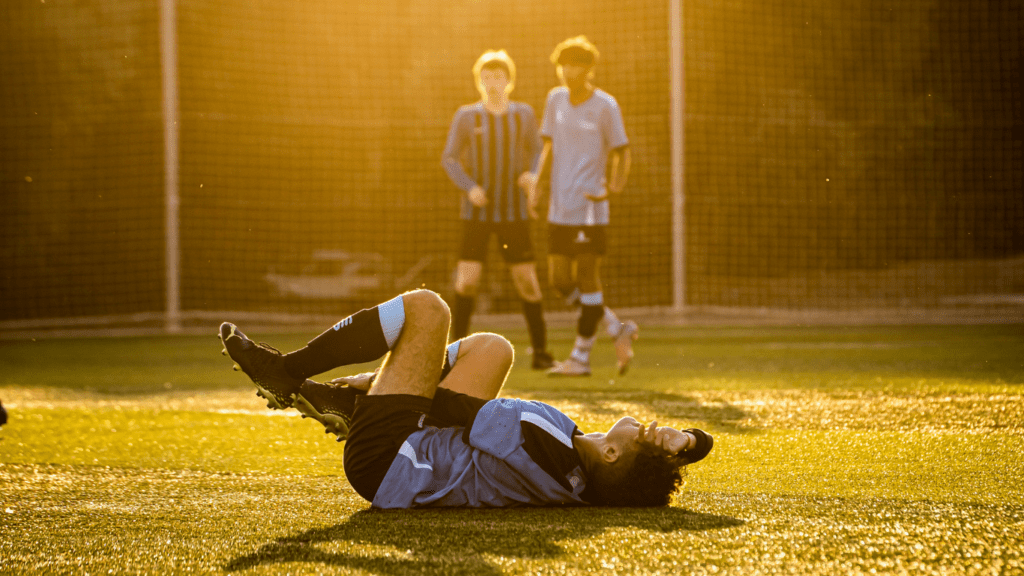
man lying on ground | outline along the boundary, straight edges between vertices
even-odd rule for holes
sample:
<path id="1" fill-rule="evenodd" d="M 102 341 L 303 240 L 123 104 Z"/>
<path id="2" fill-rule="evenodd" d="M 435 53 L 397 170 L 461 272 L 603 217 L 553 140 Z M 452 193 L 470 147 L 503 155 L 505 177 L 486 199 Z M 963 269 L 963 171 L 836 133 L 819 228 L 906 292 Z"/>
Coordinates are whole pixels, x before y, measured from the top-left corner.
<path id="1" fill-rule="evenodd" d="M 583 434 L 569 417 L 547 404 L 511 398 L 496 398 L 513 363 L 513 348 L 507 340 L 495 334 L 475 334 L 446 346 L 450 317 L 448 306 L 435 292 L 417 289 L 346 318 L 289 355 L 250 340 L 233 324 L 225 322 L 219 330 L 226 352 L 250 378 L 270 408 L 283 409 L 293 406 L 347 440 L 343 458 L 345 474 L 355 491 L 378 508 L 405 508 L 436 506 L 491 507 L 550 505 L 666 506 L 680 485 L 682 468 L 705 457 L 713 447 L 713 437 L 698 429 L 681 431 L 651 423 L 645 427 L 629 416 L 618 421 L 606 432 Z M 341 366 L 373 361 L 387 355 L 376 373 L 345 378 L 324 385 L 308 378 Z"/>

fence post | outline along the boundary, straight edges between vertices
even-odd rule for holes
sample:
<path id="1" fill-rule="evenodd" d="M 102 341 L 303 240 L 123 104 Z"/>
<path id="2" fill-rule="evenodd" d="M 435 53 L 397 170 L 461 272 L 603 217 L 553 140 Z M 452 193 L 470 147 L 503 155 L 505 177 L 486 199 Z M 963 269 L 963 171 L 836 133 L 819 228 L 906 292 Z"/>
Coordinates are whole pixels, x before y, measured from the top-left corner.
<path id="1" fill-rule="evenodd" d="M 175 0 L 160 0 L 160 39 L 162 82 L 162 97 L 164 148 L 165 245 L 166 284 L 165 329 L 168 333 L 181 332 L 180 293 L 179 200 L 179 137 L 178 110 L 176 12 Z"/>

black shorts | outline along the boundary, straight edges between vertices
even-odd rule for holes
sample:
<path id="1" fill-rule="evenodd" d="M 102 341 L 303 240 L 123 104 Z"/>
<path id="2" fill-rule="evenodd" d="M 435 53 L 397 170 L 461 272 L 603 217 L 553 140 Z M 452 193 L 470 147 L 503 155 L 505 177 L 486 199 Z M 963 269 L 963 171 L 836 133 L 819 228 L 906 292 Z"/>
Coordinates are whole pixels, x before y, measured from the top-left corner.
<path id="1" fill-rule="evenodd" d="M 368 501 L 372 502 L 395 457 L 408 436 L 426 426 L 442 427 L 468 425 L 486 401 L 481 399 L 439 388 L 432 400 L 420 396 L 395 394 L 391 395 L 357 396 L 353 417 L 345 446 L 343 460 L 346 477 L 358 494 Z"/>
<path id="2" fill-rule="evenodd" d="M 572 226 L 553 224 L 548 224 L 548 246 L 549 254 L 574 257 L 580 254 L 591 254 L 602 256 L 606 253 L 606 226 Z"/>
<path id="3" fill-rule="evenodd" d="M 483 262 L 486 258 L 491 234 L 497 235 L 500 251 L 505 262 L 511 264 L 530 262 L 535 260 L 534 252 L 530 232 L 530 221 L 525 221 L 494 223 L 464 220 L 463 225 L 463 236 L 460 256 L 460 260 L 476 261 Z"/>

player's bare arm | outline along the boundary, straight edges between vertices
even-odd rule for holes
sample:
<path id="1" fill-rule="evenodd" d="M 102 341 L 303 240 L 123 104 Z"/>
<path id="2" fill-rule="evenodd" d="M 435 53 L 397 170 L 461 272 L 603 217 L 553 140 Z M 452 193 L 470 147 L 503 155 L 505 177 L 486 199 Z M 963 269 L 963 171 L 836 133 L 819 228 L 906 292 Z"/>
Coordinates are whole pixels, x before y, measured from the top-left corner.
<path id="1" fill-rule="evenodd" d="M 607 183 L 604 194 L 598 195 L 585 194 L 586 198 L 592 201 L 600 201 L 607 200 L 611 194 L 617 194 L 622 192 L 625 186 L 631 164 L 631 154 L 628 146 L 624 146 L 613 150 L 609 154 Z"/>
<path id="2" fill-rule="evenodd" d="M 537 209 L 545 198 L 544 190 L 540 183 L 544 178 L 550 177 L 552 143 L 550 139 L 545 136 L 538 161 L 536 174 L 531 174 L 527 181 L 527 185 L 525 189 L 528 199 L 528 211 L 531 217 L 535 219 L 539 218 Z"/>

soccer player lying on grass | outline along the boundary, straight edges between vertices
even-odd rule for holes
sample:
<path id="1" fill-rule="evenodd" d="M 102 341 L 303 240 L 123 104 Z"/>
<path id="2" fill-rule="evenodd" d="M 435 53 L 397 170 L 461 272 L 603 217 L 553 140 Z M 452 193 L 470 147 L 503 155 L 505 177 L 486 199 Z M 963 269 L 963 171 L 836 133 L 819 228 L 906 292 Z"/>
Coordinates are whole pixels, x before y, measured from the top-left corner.
<path id="1" fill-rule="evenodd" d="M 618 421 L 608 432 L 583 434 L 567 416 L 544 403 L 497 397 L 513 362 L 512 345 L 496 334 L 475 334 L 446 346 L 450 320 L 449 308 L 436 293 L 418 289 L 346 318 L 298 350 L 285 355 L 264 344 L 253 343 L 234 324 L 222 323 L 219 336 L 237 368 L 247 373 L 271 408 L 295 407 L 347 440 L 343 459 L 346 476 L 357 493 L 380 509 L 437 506 L 495 507 L 522 505 L 562 505 L 665 506 L 681 484 L 681 467 L 704 458 L 714 445 L 711 436 L 697 429 L 679 431 L 652 423 L 647 428 L 628 416 Z M 307 378 L 340 366 L 372 361 L 388 355 L 375 374 L 343 378 L 325 385 Z"/>

